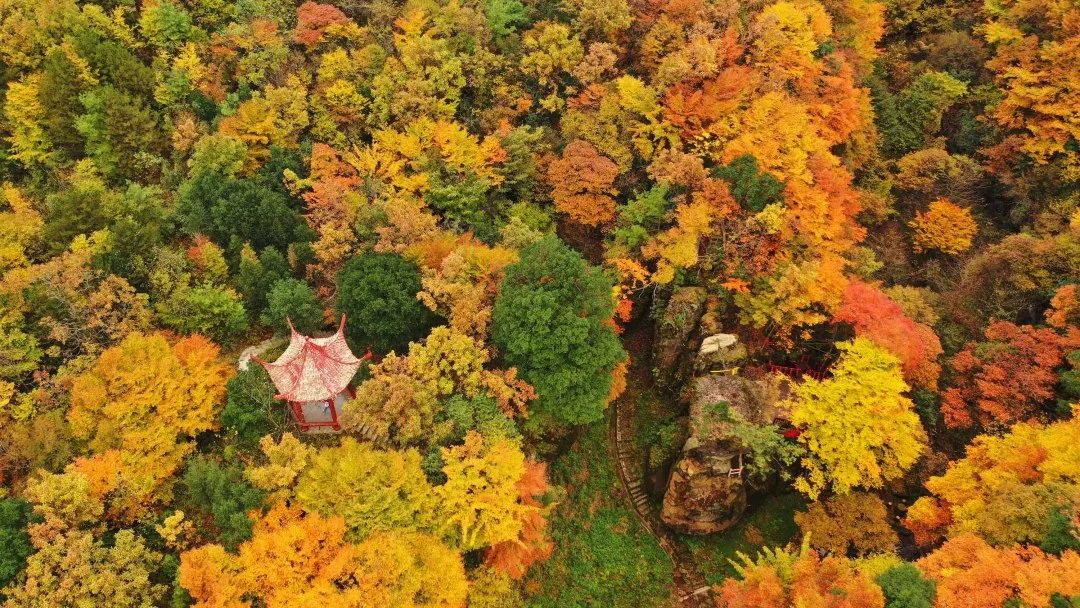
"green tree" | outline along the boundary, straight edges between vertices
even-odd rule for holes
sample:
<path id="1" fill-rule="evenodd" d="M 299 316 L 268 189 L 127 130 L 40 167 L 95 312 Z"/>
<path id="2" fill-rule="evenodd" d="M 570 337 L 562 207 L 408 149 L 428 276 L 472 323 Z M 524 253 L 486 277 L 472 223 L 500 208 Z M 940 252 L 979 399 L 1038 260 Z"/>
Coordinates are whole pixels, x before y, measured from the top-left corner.
<path id="1" fill-rule="evenodd" d="M 732 195 L 741 206 L 749 211 L 760 212 L 769 204 L 783 202 L 784 184 L 769 173 L 759 169 L 757 159 L 752 155 L 746 154 L 731 160 L 726 166 L 722 165 L 715 167 L 712 171 L 713 176 L 723 179 L 728 183 Z"/>
<path id="2" fill-rule="evenodd" d="M 278 282 L 291 276 L 289 264 L 285 256 L 276 248 L 272 246 L 265 247 L 256 255 L 255 250 L 246 245 L 241 251 L 240 258 L 234 284 L 243 297 L 247 309 L 251 315 L 258 315 L 266 309 L 268 295 L 272 287 Z"/>
<path id="3" fill-rule="evenodd" d="M 287 325 L 286 319 L 290 320 L 295 328 L 302 333 L 308 334 L 319 328 L 323 323 L 323 310 L 313 291 L 305 282 L 292 278 L 286 278 L 275 283 L 267 297 L 267 307 L 260 317 L 262 323 L 277 330 L 284 330 Z"/>
<path id="4" fill-rule="evenodd" d="M 506 363 L 517 368 L 522 378 L 535 388 L 539 396 L 533 404 L 528 423 L 536 428 L 548 425 L 585 424 L 601 418 L 612 384 L 612 371 L 626 356 L 609 321 L 613 313 L 612 282 L 597 268 L 589 266 L 582 257 L 552 235 L 523 249 L 519 262 L 508 267 L 493 309 L 492 336 Z"/>
<path id="5" fill-rule="evenodd" d="M 298 237 L 301 221 L 299 214 L 291 205 L 288 197 L 260 182 L 232 177 L 215 171 L 196 175 L 180 187 L 178 214 L 185 230 L 191 234 L 206 234 L 223 248 L 238 243 L 248 243 L 258 251 L 270 245 L 283 252 Z"/>
<path id="6" fill-rule="evenodd" d="M 24 500 L 16 498 L 0 499 L 0 599 L 4 598 L 2 591 L 24 567 L 27 559 L 33 551 L 29 536 L 26 528 L 30 521 L 32 510 L 31 505 Z"/>
<path id="7" fill-rule="evenodd" d="M 231 289 L 208 285 L 193 287 L 183 287 L 173 292 L 168 299 L 158 305 L 158 312 L 163 325 L 185 334 L 199 333 L 207 336 L 219 343 L 226 344 L 248 329 L 248 323 L 244 308 L 237 293 Z"/>
<path id="8" fill-rule="evenodd" d="M 105 175 L 113 178 L 134 180 L 146 178 L 146 171 L 160 161 L 161 133 L 157 118 L 140 98 L 109 85 L 105 85 L 84 93 L 80 96 L 85 112 L 76 120 L 76 127 L 85 140 L 86 152 Z"/>
<path id="9" fill-rule="evenodd" d="M 910 563 L 903 563 L 892 567 L 876 577 L 875 581 L 881 588 L 884 594 L 886 602 L 886 608 L 929 608 L 933 606 L 936 586 L 934 582 L 923 577 L 921 571 L 914 565 Z"/>
<path id="10" fill-rule="evenodd" d="M 235 435 L 238 444 L 245 449 L 254 450 L 262 437 L 279 430 L 284 426 L 285 418 L 284 402 L 274 399 L 276 390 L 264 368 L 260 365 L 251 364 L 247 369 L 236 374 L 227 384 L 227 402 L 221 414 L 222 427 Z"/>
<path id="11" fill-rule="evenodd" d="M 434 324 L 435 315 L 415 297 L 421 289 L 421 279 L 418 267 L 414 263 L 394 254 L 380 253 L 365 253 L 348 261 L 338 275 L 337 310 L 347 316 L 346 335 L 353 350 L 361 353 L 369 346 L 380 352 L 394 351 L 403 352 L 410 341 L 420 340 Z"/>
<path id="12" fill-rule="evenodd" d="M 253 522 L 248 516 L 248 511 L 262 506 L 264 492 L 248 484 L 244 479 L 242 470 L 237 466 L 223 466 L 215 461 L 200 457 L 193 460 L 183 474 L 178 505 L 189 519 L 200 522 L 199 529 L 203 531 L 211 530 L 210 535 L 213 542 L 219 542 L 230 550 L 235 550 L 239 544 L 251 538 Z M 195 516 L 202 516 L 201 521 Z"/>

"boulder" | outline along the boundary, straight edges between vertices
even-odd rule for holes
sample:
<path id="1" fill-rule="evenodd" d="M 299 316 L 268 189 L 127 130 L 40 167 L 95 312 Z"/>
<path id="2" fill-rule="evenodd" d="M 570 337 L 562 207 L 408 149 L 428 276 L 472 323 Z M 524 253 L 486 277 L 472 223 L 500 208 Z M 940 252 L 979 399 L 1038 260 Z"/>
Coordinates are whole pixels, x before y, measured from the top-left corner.
<path id="1" fill-rule="evenodd" d="M 778 379 L 753 380 L 730 374 L 706 374 L 695 379 L 689 415 L 689 435 L 669 477 L 661 511 L 661 520 L 674 529 L 689 534 L 708 534 L 726 530 L 736 523 L 744 513 L 751 488 L 742 469 L 743 446 L 731 433 L 732 421 L 738 418 L 754 424 L 768 424 L 784 417 L 777 405 L 783 389 Z M 735 345 L 729 340 L 718 340 L 721 350 Z"/>
<path id="2" fill-rule="evenodd" d="M 672 470 L 665 495 L 660 517 L 670 527 L 680 532 L 692 534 L 708 534 L 726 530 L 737 522 L 747 508 L 747 490 L 741 475 L 729 474 L 733 467 L 738 467 L 738 452 L 718 446 L 700 446 L 685 451 Z"/>
<path id="3" fill-rule="evenodd" d="M 748 354 L 745 346 L 739 342 L 738 337 L 732 334 L 718 333 L 705 338 L 698 350 L 695 366 L 699 372 L 705 372 L 734 369 L 746 360 Z"/>
<path id="4" fill-rule="evenodd" d="M 665 308 L 657 327 L 653 356 L 653 362 L 658 385 L 664 388 L 670 388 L 676 385 L 689 375 L 689 362 L 684 355 L 694 347 L 687 345 L 704 312 L 707 295 L 706 289 L 699 287 L 682 287 L 674 290 Z"/>

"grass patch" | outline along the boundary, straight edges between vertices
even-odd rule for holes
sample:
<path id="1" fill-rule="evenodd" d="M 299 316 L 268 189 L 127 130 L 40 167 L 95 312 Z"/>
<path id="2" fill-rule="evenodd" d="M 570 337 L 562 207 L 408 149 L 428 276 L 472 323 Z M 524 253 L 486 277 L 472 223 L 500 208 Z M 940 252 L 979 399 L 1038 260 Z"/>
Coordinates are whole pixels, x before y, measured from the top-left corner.
<path id="1" fill-rule="evenodd" d="M 533 568 L 524 584 L 529 608 L 568 608 L 575 607 L 647 608 L 664 606 L 669 598 L 673 581 L 672 566 L 668 557 L 616 494 L 618 479 L 607 453 L 608 437 L 606 423 L 602 420 L 592 425 L 568 453 L 559 458 L 552 466 L 552 478 L 568 492 L 551 515 L 548 527 L 557 548 L 548 561 Z"/>
<path id="2" fill-rule="evenodd" d="M 683 535 L 683 539 L 693 554 L 709 584 L 716 584 L 736 574 L 729 560 L 734 560 L 739 552 L 752 556 L 763 546 L 782 546 L 792 541 L 799 533 L 792 515 L 805 506 L 805 499 L 799 494 L 790 493 L 766 497 L 756 509 L 731 529 L 725 532 L 707 536 Z"/>

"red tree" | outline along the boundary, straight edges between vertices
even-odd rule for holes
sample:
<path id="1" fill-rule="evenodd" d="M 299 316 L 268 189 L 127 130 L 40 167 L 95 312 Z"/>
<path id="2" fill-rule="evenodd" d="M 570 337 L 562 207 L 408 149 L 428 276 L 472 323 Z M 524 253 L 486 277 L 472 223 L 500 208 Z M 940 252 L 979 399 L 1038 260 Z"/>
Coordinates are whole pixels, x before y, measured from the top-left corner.
<path id="1" fill-rule="evenodd" d="M 848 323 L 853 326 L 857 335 L 867 338 L 896 355 L 901 361 L 904 377 L 912 385 L 934 389 L 941 370 L 937 357 L 943 352 L 940 342 L 934 331 L 928 326 L 914 321 L 905 315 L 901 308 L 876 287 L 853 279 L 845 290 L 842 306 L 834 316 L 834 321 Z"/>
<path id="2" fill-rule="evenodd" d="M 1064 336 L 1051 329 L 1038 329 L 1031 326 L 1019 326 L 1007 321 L 996 321 L 985 329 L 985 341 L 969 344 L 952 358 L 950 364 L 956 376 L 955 385 L 944 392 L 942 407 L 945 424 L 951 428 L 966 427 L 976 424 L 984 426 L 993 422 L 1011 423 L 1029 418 L 1047 401 L 1053 397 L 1057 376 L 1054 369 L 1062 364 L 1065 353 L 1080 346 L 1080 331 L 1072 327 Z"/>

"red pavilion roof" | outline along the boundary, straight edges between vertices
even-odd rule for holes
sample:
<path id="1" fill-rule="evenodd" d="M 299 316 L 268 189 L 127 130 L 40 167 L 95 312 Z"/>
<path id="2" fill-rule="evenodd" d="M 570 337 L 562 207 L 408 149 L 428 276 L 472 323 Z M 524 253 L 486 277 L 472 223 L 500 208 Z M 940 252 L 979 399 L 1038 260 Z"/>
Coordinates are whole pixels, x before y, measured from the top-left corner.
<path id="1" fill-rule="evenodd" d="M 343 334 L 345 319 L 343 315 L 337 332 L 331 336 L 320 338 L 312 338 L 298 333 L 289 321 L 291 336 L 289 346 L 276 361 L 269 363 L 256 359 L 266 369 L 278 391 L 276 398 L 289 401 L 302 402 L 331 399 L 344 390 L 356 373 L 362 361 L 350 351 Z"/>

